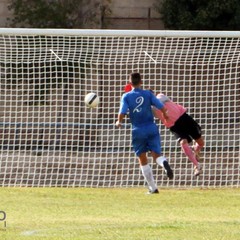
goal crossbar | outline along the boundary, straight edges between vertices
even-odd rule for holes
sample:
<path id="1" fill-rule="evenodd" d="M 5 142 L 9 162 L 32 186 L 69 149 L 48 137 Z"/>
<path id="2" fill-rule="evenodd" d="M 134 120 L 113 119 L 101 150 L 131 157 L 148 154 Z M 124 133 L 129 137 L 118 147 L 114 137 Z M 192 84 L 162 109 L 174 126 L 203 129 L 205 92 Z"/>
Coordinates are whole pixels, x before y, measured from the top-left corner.
<path id="1" fill-rule="evenodd" d="M 197 37 L 202 38 L 202 37 L 207 38 L 240 38 L 240 31 L 195 31 L 173 30 L 115 30 L 81 29 L 49 29 L 27 28 L 0 28 L 0 34 L 3 35 L 34 36 L 42 35 L 47 36 L 60 36 L 64 35 L 69 36 L 83 36 L 90 37 L 94 36 L 111 37 L 170 37 L 179 38 L 184 37 L 189 37 L 193 38 Z"/>

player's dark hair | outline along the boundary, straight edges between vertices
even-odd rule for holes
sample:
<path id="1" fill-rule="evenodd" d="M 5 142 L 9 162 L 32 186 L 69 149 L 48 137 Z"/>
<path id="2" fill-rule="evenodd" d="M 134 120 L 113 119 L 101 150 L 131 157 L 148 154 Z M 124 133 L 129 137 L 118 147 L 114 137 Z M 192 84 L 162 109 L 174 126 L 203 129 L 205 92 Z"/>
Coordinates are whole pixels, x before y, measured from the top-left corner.
<path id="1" fill-rule="evenodd" d="M 133 86 L 139 85 L 141 82 L 141 77 L 140 73 L 131 73 L 130 77 L 131 83 Z"/>

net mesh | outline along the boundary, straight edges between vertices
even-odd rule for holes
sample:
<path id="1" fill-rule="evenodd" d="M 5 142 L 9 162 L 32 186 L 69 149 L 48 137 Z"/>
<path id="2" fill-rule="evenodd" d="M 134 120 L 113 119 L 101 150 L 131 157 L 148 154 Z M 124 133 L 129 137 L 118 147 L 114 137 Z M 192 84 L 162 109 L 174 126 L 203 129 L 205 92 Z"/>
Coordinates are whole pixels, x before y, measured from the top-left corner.
<path id="1" fill-rule="evenodd" d="M 54 35 L 41 33 L 37 35 L 26 34 L 22 35 L 14 34 L 14 28 L 12 34 L 0 34 L 0 63 L 1 71 L 0 92 L 0 156 L 0 186 L 99 187 L 126 187 L 141 186 L 145 184 L 135 155 L 131 147 L 131 129 L 128 118 L 122 130 L 115 127 L 120 100 L 131 71 L 140 71 L 144 81 L 143 88 L 150 88 L 156 93 L 162 92 L 187 108 L 190 115 L 201 125 L 206 145 L 202 153 L 203 174 L 196 179 L 193 175 L 193 166 L 183 154 L 173 135 L 160 123 L 163 153 L 168 157 L 174 171 L 175 176 L 173 180 L 167 180 L 162 168 L 153 163 L 149 157 L 158 186 L 179 188 L 190 187 L 239 187 L 240 159 L 239 155 L 240 137 L 240 92 L 239 69 L 240 46 L 238 37 L 199 37 L 181 36 L 177 37 L 155 36 L 132 36 L 128 34 L 119 36 L 103 35 L 82 35 L 80 31 L 73 35 L 61 34 Z M 84 96 L 90 92 L 97 92 L 101 102 L 97 108 L 91 109 L 84 106 Z"/>

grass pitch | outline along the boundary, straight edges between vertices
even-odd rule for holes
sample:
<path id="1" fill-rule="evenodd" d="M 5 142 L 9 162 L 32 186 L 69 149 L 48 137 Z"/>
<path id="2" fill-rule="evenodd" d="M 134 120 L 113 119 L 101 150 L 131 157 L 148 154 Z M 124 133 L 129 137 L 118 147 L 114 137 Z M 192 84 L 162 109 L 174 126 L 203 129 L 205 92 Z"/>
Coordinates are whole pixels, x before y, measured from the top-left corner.
<path id="1" fill-rule="evenodd" d="M 6 222 L 7 226 L 4 228 L 4 222 L 0 220 L 0 232 L 1 240 L 43 239 L 50 240 L 75 240 L 80 239 L 87 240 L 91 239 L 96 240 L 100 239 L 153 240 L 191 240 L 215 240 L 222 239 L 231 240 L 240 239 L 240 189 L 228 189 L 206 190 L 194 189 L 188 190 L 160 189 L 160 194 L 152 195 L 145 195 L 146 189 L 142 188 L 115 189 L 65 188 L 0 188 L 0 194 L 1 198 L 0 209 L 6 212 L 7 216 Z"/>

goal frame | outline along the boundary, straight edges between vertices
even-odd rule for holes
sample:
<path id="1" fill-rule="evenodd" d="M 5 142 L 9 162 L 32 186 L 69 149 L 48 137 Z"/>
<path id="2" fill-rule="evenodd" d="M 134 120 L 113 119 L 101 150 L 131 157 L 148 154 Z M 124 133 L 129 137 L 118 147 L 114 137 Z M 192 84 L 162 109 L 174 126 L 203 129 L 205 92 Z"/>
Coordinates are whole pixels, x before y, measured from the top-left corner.
<path id="1" fill-rule="evenodd" d="M 109 176 L 104 176 L 100 173 L 97 173 L 99 176 L 91 175 L 90 180 L 85 181 L 86 176 L 84 174 L 84 184 L 80 181 L 75 182 L 72 178 L 78 178 L 82 173 L 90 174 L 93 170 L 89 168 L 85 172 L 83 163 L 78 161 L 79 155 L 83 162 L 86 155 L 83 150 L 81 154 L 74 152 L 75 155 L 70 157 L 71 158 L 70 162 L 61 162 L 61 164 L 53 163 L 48 159 L 52 159 L 52 155 L 61 155 L 62 158 L 67 158 L 69 157 L 67 153 L 63 151 L 46 151 L 42 150 L 29 153 L 17 151 L 2 151 L 5 160 L 2 166 L 0 166 L 3 169 L 4 173 L 0 175 L 0 186 L 69 186 L 80 187 L 84 186 L 89 187 L 121 187 L 126 186 L 128 187 L 141 186 L 145 184 L 140 174 L 136 160 L 130 146 L 125 146 L 121 145 L 120 149 L 121 151 L 120 170 L 117 171 L 112 167 L 116 165 L 114 157 L 118 158 L 119 156 L 113 150 L 110 160 L 106 160 L 107 151 L 101 153 L 104 163 L 104 169 L 105 173 L 111 172 Z M 10 37 L 19 36 L 32 37 L 36 36 L 65 37 L 84 37 L 86 40 L 88 37 L 95 38 L 108 38 L 121 38 L 123 42 L 127 38 L 143 38 L 147 40 L 153 38 L 187 39 L 198 38 L 211 39 L 215 42 L 215 39 L 240 39 L 240 31 L 197 31 L 153 30 L 112 30 L 82 29 L 53 29 L 19 28 L 0 28 L 0 36 Z M 231 158 L 226 165 L 231 166 L 228 170 L 224 171 L 225 165 L 221 162 L 214 161 L 214 167 L 212 170 L 210 160 L 206 165 L 207 173 L 198 179 L 195 179 L 191 176 L 190 167 L 185 166 L 190 164 L 180 152 L 179 147 L 172 138 L 165 134 L 167 130 L 162 125 L 160 130 L 164 132 L 164 141 L 167 141 L 171 143 L 165 147 L 167 153 L 171 158 L 171 151 L 178 151 L 175 157 L 175 161 L 179 156 L 182 165 L 175 165 L 178 168 L 177 177 L 178 184 L 165 179 L 161 175 L 158 179 L 158 175 L 163 173 L 158 168 L 154 168 L 154 176 L 161 187 L 173 187 L 177 188 L 196 187 L 224 187 L 228 186 L 233 187 L 239 187 L 239 179 L 235 176 L 240 174 L 240 170 L 235 170 L 234 167 L 238 164 L 235 159 L 236 159 L 240 156 L 239 149 L 235 152 L 234 151 L 229 154 L 229 149 L 227 150 L 228 154 L 226 156 Z M 66 172 L 74 172 L 72 176 L 61 182 L 56 181 L 56 179 L 42 179 L 39 177 L 38 183 L 35 178 L 29 183 L 27 179 L 20 179 L 10 181 L 6 180 L 10 175 L 14 177 L 16 173 L 7 171 L 11 166 L 14 172 L 17 165 L 20 169 L 25 166 L 33 168 L 20 159 L 32 159 L 32 165 L 36 164 L 37 168 L 32 171 L 45 171 L 37 167 L 42 166 L 53 169 L 57 166 L 63 171 L 65 166 L 69 167 Z M 206 144 L 203 156 L 203 165 L 205 158 L 211 159 L 213 152 L 214 154 L 219 150 L 224 152 L 223 146 L 216 143 L 212 148 L 212 146 L 208 146 L 209 136 L 206 136 Z M 112 137 L 109 141 L 115 141 L 116 139 L 121 143 L 130 139 L 129 124 L 125 124 L 126 127 L 117 134 Z M 92 159 L 88 167 L 95 167 L 100 168 L 100 164 L 96 163 L 96 158 L 97 160 L 99 151 L 95 151 L 97 146 L 94 146 L 91 153 L 88 153 L 88 157 Z M 231 70 L 225 70 L 224 68 L 222 75 L 230 75 L 229 86 L 229 99 L 231 92 L 231 80 L 240 75 L 236 69 L 232 75 Z M 90 133 L 93 127 L 95 134 L 98 134 L 98 124 L 97 120 L 93 122 L 87 120 L 92 123 L 84 124 L 82 127 L 87 129 Z M 16 133 L 17 134 L 18 129 L 25 127 L 25 123 L 11 122 L 3 122 L 1 128 L 8 128 L 11 124 L 17 128 Z M 89 113 L 87 109 L 84 113 L 86 118 L 90 117 L 94 119 L 102 114 L 98 114 L 98 110 Z M 113 126 L 110 126 L 109 123 L 101 123 L 101 131 L 103 132 L 108 128 L 112 131 L 116 131 Z M 99 84 L 96 78 L 97 74 L 91 73 L 95 82 L 91 84 L 85 89 L 95 89 L 95 85 Z M 233 64 L 230 60 L 228 65 L 226 68 L 236 67 L 240 61 L 240 57 L 235 59 Z M 239 140 L 238 136 L 239 129 L 232 129 L 226 132 L 226 134 L 234 133 L 234 139 Z M 105 71 L 101 63 L 95 62 L 96 68 L 103 76 Z M 129 70 L 140 69 L 142 65 L 138 63 L 134 63 L 126 71 L 131 72 Z M 128 170 L 129 165 L 124 162 L 125 158 L 129 160 L 134 161 L 133 165 L 134 170 Z M 111 64 L 108 62 L 109 80 L 113 71 L 118 72 L 119 68 L 111 69 Z M 134 174 L 136 178 L 129 180 L 125 180 L 126 174 Z M 147 64 L 149 69 L 153 66 L 159 64 L 159 62 L 154 60 L 152 62 Z M 239 117 L 239 106 L 236 104 L 234 116 Z M 50 123 L 46 122 L 45 127 L 54 127 L 56 123 Z M 147 81 L 146 87 L 150 87 L 153 82 L 150 78 Z M 186 70 L 176 66 L 177 71 L 181 74 Z M 197 105 L 197 94 L 195 94 L 192 105 Z M 62 123 L 57 123 L 60 127 L 60 132 L 66 125 Z M 52 51 L 56 58 L 56 61 L 62 61 L 62 59 Z M 120 67 L 125 67 L 126 63 L 122 61 L 119 65 Z M 68 125 L 72 128 L 76 127 L 75 122 Z M 31 173 L 22 172 L 21 175 L 23 177 Z M 219 72 L 222 65 L 225 65 L 220 63 L 217 70 Z M 166 68 L 164 74 L 166 75 L 168 65 L 164 63 Z M 121 100 L 119 95 L 117 101 L 111 104 L 115 104 Z M 103 136 L 101 141 L 106 141 L 107 137 Z M 213 110 L 217 111 L 220 106 L 216 106 Z M 77 167 L 75 169 L 71 169 L 71 164 Z M 4 44 L 2 44 L 2 49 L 6 51 Z M 114 174 L 118 175 L 118 171 L 120 172 L 116 180 Z M 8 163 L 8 158 L 11 158 L 12 162 Z M 217 175 L 216 178 L 212 177 L 213 173 Z M 125 78 L 122 85 L 128 81 Z M 220 82 L 219 88 L 224 88 Z M 179 90 L 183 95 L 185 90 Z M 237 80 L 233 83 L 238 86 Z M 179 168 L 185 168 L 187 169 L 183 171 Z M 150 75 L 150 70 L 145 75 Z M 120 87 L 118 88 L 113 91 L 119 91 Z M 213 178 L 214 183 L 212 186 L 211 182 Z M 62 102 L 67 101 L 63 97 Z M 91 141 L 91 133 L 88 141 Z M 124 148 L 128 149 L 124 154 Z M 178 101 L 183 99 L 179 96 Z M 66 107 L 63 102 L 62 108 Z M 43 124 L 41 123 L 37 123 L 36 126 Z M 60 173 L 55 174 L 57 178 Z M 174 142 L 173 147 L 169 146 Z M 186 69 L 189 71 L 194 71 L 191 69 Z M 205 71 L 204 66 L 201 70 Z M 114 80 L 118 79 L 115 75 Z M 158 71 L 153 70 L 155 74 Z M 98 81 L 104 81 L 102 78 Z M 195 79 L 195 85 L 198 79 Z M 103 98 L 99 100 L 104 102 Z M 114 110 L 117 110 L 116 104 Z M 64 92 L 69 90 L 63 89 Z M 236 89 L 235 93 L 240 90 Z M 231 141 L 230 136 L 227 138 Z M 231 48 L 231 44 L 227 47 Z M 178 89 L 182 88 L 178 85 Z M 204 99 L 203 95 L 200 99 Z M 219 139 L 213 140 L 217 142 Z M 58 142 L 58 139 L 53 140 Z M 228 104 L 224 107 L 227 108 Z M 189 103 L 188 107 L 191 107 Z M 14 162 L 15 160 L 20 162 Z M 185 72 L 183 78 L 185 77 Z M 235 122 L 237 127 L 237 122 Z"/>

